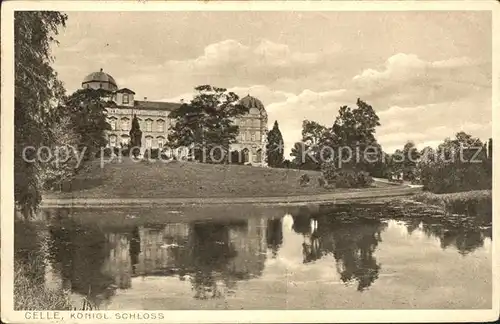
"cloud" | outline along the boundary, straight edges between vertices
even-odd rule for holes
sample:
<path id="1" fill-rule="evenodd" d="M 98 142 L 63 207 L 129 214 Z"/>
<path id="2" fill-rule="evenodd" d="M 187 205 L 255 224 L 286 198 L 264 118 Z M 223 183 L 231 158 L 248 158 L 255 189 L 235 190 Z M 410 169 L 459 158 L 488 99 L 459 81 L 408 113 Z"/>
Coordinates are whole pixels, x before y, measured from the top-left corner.
<path id="1" fill-rule="evenodd" d="M 200 79 L 208 77 L 216 82 L 225 83 L 226 78 L 239 78 L 239 86 L 249 86 L 253 84 L 270 83 L 283 78 L 297 78 L 322 69 L 322 65 L 328 60 L 328 56 L 339 50 L 333 46 L 323 51 L 315 52 L 307 52 L 293 51 L 288 45 L 276 43 L 263 38 L 259 43 L 253 46 L 246 45 L 231 39 L 214 43 L 206 46 L 200 56 L 185 60 L 168 60 L 160 67 L 172 75 L 186 74 L 195 79 Z"/>
<path id="2" fill-rule="evenodd" d="M 381 106 L 404 105 L 420 105 L 458 100 L 466 96 L 473 96 L 478 94 L 487 95 L 491 92 L 491 67 L 488 62 L 477 62 L 465 57 L 459 57 L 436 61 L 426 61 L 413 54 L 399 53 L 388 58 L 381 69 L 366 69 L 353 77 L 350 89 L 366 100 L 370 100 Z"/>
<path id="3" fill-rule="evenodd" d="M 287 158 L 293 143 L 300 140 L 303 119 L 314 120 L 326 126 L 332 126 L 340 106 L 346 105 L 355 106 L 356 99 L 360 98 L 372 105 L 379 116 L 382 125 L 378 128 L 376 136 L 387 151 L 403 146 L 407 140 L 413 140 L 418 144 L 437 143 L 461 130 L 484 139 L 491 136 L 491 62 L 462 56 L 425 59 L 415 54 L 403 52 L 374 59 L 365 64 L 363 60 L 365 54 L 345 56 L 336 43 L 326 48 L 296 49 L 290 45 L 263 39 L 255 43 L 241 41 L 231 38 L 211 43 L 181 58 L 154 61 L 145 51 L 113 51 L 88 37 L 60 49 L 59 54 L 73 59 L 81 50 L 86 55 L 79 55 L 78 65 L 62 60 L 55 65 L 63 80 L 73 80 L 73 86 L 77 88 L 85 75 L 102 67 L 116 79 L 120 87 L 128 87 L 136 92 L 138 99 L 145 95 L 150 100 L 157 100 L 178 102 L 182 99 L 189 101 L 193 95 L 191 91 L 196 85 L 209 84 L 227 88 L 242 97 L 249 94 L 260 99 L 266 107 L 269 115 L 269 128 L 277 120 L 284 137 Z"/>
<path id="4" fill-rule="evenodd" d="M 61 51 L 66 52 L 74 53 L 79 52 L 83 52 L 87 50 L 90 47 L 94 46 L 97 42 L 97 40 L 93 38 L 82 38 L 72 45 L 67 45 L 63 47 L 61 47 Z"/>
<path id="5" fill-rule="evenodd" d="M 457 132 L 464 131 L 484 141 L 491 136 L 492 129 L 491 106 L 491 101 L 487 98 L 465 98 L 459 101 L 425 105 L 404 107 L 394 106 L 384 111 L 378 113 L 381 122 L 381 126 L 377 130 L 376 136 L 379 142 L 387 152 L 392 152 L 397 148 L 401 148 L 406 141 L 414 141 L 419 148 L 427 146 L 435 147 L 447 137 L 453 137 Z M 470 108 L 475 106 L 475 110 Z"/>

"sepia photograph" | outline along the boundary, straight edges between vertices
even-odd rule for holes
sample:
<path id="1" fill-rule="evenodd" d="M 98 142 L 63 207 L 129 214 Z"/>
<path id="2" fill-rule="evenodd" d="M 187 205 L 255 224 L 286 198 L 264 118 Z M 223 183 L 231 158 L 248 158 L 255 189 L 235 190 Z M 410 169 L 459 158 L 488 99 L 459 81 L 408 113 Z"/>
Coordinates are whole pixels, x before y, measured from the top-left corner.
<path id="1" fill-rule="evenodd" d="M 11 2 L 2 7 L 2 118 L 1 122 L 2 214 L 2 321 L 31 323 L 180 322 L 413 321 L 429 320 L 454 322 L 498 319 L 499 304 L 493 221 L 493 152 L 497 141 L 493 115 L 497 117 L 499 81 L 494 24 L 498 9 L 494 2 L 463 2 L 462 6 L 433 2 L 403 6 L 404 1 L 378 2 L 215 2 Z"/>

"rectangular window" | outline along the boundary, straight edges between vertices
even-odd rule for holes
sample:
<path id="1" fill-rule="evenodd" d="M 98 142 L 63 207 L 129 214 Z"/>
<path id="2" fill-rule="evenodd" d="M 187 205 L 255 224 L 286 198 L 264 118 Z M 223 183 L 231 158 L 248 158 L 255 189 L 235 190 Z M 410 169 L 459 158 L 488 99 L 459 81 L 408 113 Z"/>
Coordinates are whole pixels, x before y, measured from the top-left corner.
<path id="1" fill-rule="evenodd" d="M 121 95 L 123 96 L 123 101 L 122 99 L 123 104 L 128 104 L 129 102 L 129 96 L 130 95 L 126 94 Z"/>
<path id="2" fill-rule="evenodd" d="M 158 146 L 160 149 L 163 148 L 164 143 L 164 139 L 162 138 L 158 138 Z"/>
<path id="3" fill-rule="evenodd" d="M 146 131 L 151 132 L 152 130 L 152 120 L 146 120 Z"/>

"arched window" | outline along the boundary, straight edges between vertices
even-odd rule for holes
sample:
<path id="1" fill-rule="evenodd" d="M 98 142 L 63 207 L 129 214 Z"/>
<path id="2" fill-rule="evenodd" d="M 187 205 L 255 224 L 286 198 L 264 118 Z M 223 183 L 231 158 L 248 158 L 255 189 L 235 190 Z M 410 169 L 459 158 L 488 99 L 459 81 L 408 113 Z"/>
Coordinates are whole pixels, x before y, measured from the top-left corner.
<path id="1" fill-rule="evenodd" d="M 245 163 L 249 162 L 249 150 L 246 148 L 245 147 L 242 151 L 242 162 Z"/>
<path id="2" fill-rule="evenodd" d="M 262 161 L 262 149 L 258 149 L 256 152 L 256 156 L 255 160 L 257 160 L 254 162 L 258 163 L 261 163 Z"/>
<path id="3" fill-rule="evenodd" d="M 116 123 L 117 119 L 113 117 L 112 116 L 109 120 L 109 125 L 110 123 L 111 130 L 116 130 Z"/>
<path id="4" fill-rule="evenodd" d="M 152 139 L 154 139 L 150 136 L 146 136 L 145 138 L 146 144 L 145 142 L 146 148 L 151 148 L 152 146 Z"/>
<path id="5" fill-rule="evenodd" d="M 121 144 L 123 145 L 127 145 L 129 143 L 130 139 L 129 135 L 125 135 L 125 134 L 121 136 Z"/>
<path id="6" fill-rule="evenodd" d="M 163 147 L 165 143 L 165 138 L 163 136 L 159 136 L 158 138 L 157 136 L 157 142 L 158 146 L 160 149 L 163 148 Z"/>
<path id="7" fill-rule="evenodd" d="M 109 144 L 111 147 L 115 147 L 116 145 L 117 137 L 114 135 L 110 135 L 109 138 Z"/>
<path id="8" fill-rule="evenodd" d="M 126 117 L 125 117 L 121 119 L 121 130 L 126 131 L 130 130 L 129 129 L 129 123 L 130 119 Z"/>
<path id="9" fill-rule="evenodd" d="M 146 130 L 147 132 L 151 132 L 152 130 L 152 126 L 153 120 L 151 119 L 146 119 L 145 122 L 146 126 Z"/>
<path id="10" fill-rule="evenodd" d="M 165 121 L 162 119 L 158 119 L 157 122 L 157 131 L 160 132 L 164 132 L 165 128 Z"/>

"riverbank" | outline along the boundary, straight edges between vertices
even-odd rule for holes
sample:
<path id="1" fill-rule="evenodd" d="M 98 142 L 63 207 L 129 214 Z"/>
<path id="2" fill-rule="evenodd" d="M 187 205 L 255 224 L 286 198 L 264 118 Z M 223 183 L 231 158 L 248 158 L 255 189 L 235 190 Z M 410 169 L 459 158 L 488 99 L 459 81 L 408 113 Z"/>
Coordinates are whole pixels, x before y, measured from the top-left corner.
<path id="1" fill-rule="evenodd" d="M 426 204 L 438 207 L 446 213 L 449 214 L 459 214 L 469 216 L 485 216 L 489 215 L 491 218 L 492 212 L 492 190 L 477 190 L 475 191 L 471 191 L 443 194 L 436 194 L 428 192 L 421 192 L 411 197 L 412 200 Z"/>
<path id="2" fill-rule="evenodd" d="M 68 294 L 61 290 L 49 288 L 46 284 L 45 275 L 45 269 L 47 265 L 46 254 L 49 248 L 47 240 L 40 235 L 40 224 L 31 222 L 21 222 L 16 224 L 14 239 L 15 256 L 14 261 L 14 310 L 70 310 L 72 309 Z M 18 235 L 21 228 L 23 235 Z M 28 241 L 24 237 L 31 237 Z"/>
<path id="3" fill-rule="evenodd" d="M 34 270 L 30 268 L 38 267 L 39 263 L 33 259 L 32 261 L 25 263 L 15 261 L 14 270 L 15 268 L 14 289 L 14 309 L 19 310 L 33 310 L 37 311 L 48 310 L 72 310 L 72 306 L 67 295 L 64 291 L 53 289 L 46 287 L 44 282 L 38 283 L 33 281 L 30 274 L 34 272 Z"/>
<path id="4" fill-rule="evenodd" d="M 161 206 L 225 205 L 300 205 L 312 203 L 330 203 L 343 204 L 363 200 L 372 200 L 408 196 L 422 192 L 420 188 L 398 187 L 390 186 L 392 187 L 380 188 L 350 189 L 349 191 L 344 191 L 327 193 L 312 195 L 286 196 L 254 197 L 209 197 L 199 198 L 195 197 L 189 198 L 156 198 L 152 197 L 144 198 L 44 198 L 41 205 L 42 208 L 68 207 L 97 207 L 102 208 L 109 207 L 114 208 L 118 207 Z"/>
<path id="5" fill-rule="evenodd" d="M 115 161 L 101 166 L 98 160 L 92 162 L 88 170 L 79 174 L 63 192 L 43 192 L 44 200 L 63 199 L 129 199 L 146 198 L 150 199 L 179 198 L 228 198 L 251 197 L 280 197 L 314 195 L 332 193 L 350 192 L 352 189 L 329 189 L 322 186 L 321 180 L 322 176 L 321 172 L 290 169 L 267 168 L 238 165 L 222 165 L 175 161 L 170 163 L 141 161 L 136 163 L 127 158 L 123 158 L 122 162 Z M 376 181 L 372 187 L 360 190 L 370 190 L 374 188 L 394 188 L 392 185 Z M 300 179 L 305 173 L 310 179 L 309 183 L 301 186 Z"/>

